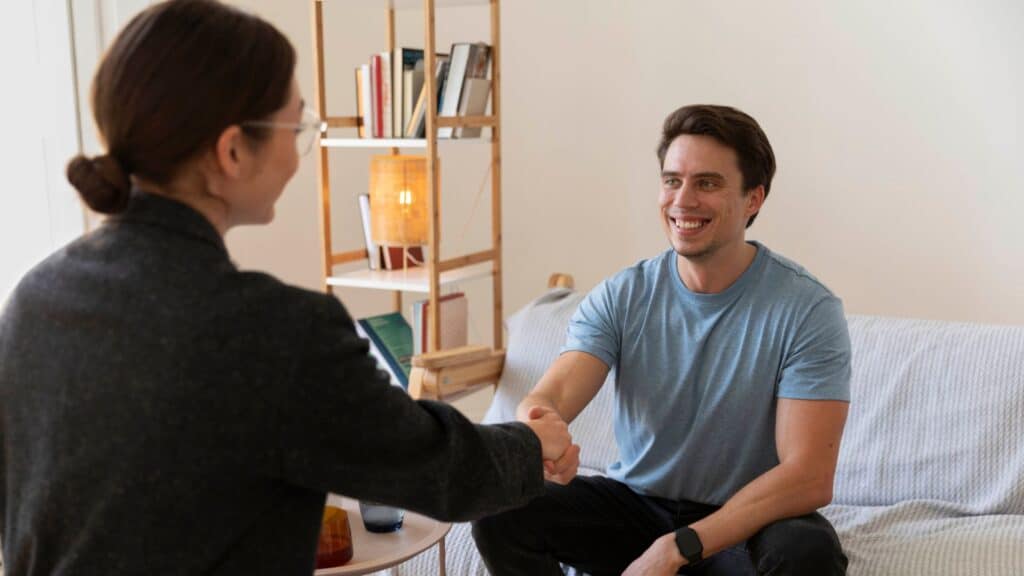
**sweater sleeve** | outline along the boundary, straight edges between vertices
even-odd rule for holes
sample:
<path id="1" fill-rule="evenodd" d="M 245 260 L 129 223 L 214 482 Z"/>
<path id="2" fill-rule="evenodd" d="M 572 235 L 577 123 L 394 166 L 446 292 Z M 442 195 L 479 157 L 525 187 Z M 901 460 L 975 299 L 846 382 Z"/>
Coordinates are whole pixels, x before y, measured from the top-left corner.
<path id="1" fill-rule="evenodd" d="M 287 481 L 309 488 L 387 503 L 449 521 L 464 521 L 520 506 L 543 491 L 543 476 L 540 441 L 527 426 L 518 423 L 488 426 L 473 424 L 450 405 L 429 401 L 414 401 L 401 389 L 392 385 L 369 353 L 368 343 L 357 335 L 351 318 L 336 298 L 324 297 L 324 304 L 314 316 L 312 329 L 297 380 L 283 394 L 280 432 L 283 473 Z"/>

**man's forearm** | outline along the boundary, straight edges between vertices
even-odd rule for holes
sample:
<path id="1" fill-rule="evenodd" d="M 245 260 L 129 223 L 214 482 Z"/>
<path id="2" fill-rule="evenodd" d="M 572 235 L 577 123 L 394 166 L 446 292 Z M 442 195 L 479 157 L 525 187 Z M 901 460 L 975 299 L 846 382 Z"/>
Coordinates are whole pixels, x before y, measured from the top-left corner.
<path id="1" fill-rule="evenodd" d="M 528 414 L 531 408 L 538 406 L 552 410 L 561 417 L 562 417 L 555 402 L 550 398 L 544 395 L 534 393 L 530 393 L 521 401 L 517 408 L 516 413 L 517 420 L 524 422 L 529 420 Z"/>
<path id="2" fill-rule="evenodd" d="M 831 473 L 818 475 L 808 474 L 806 466 L 795 462 L 788 464 L 780 464 L 757 478 L 734 495 L 718 511 L 691 525 L 701 539 L 706 557 L 748 539 L 765 526 L 778 520 L 808 514 L 828 504 L 831 500 L 833 478 Z"/>

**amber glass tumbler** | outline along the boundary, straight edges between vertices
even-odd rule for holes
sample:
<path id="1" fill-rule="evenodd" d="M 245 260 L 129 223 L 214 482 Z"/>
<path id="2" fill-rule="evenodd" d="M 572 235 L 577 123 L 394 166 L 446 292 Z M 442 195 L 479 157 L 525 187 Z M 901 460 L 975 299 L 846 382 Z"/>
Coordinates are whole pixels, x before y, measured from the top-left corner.
<path id="1" fill-rule="evenodd" d="M 325 506 L 316 557 L 316 569 L 343 565 L 351 560 L 354 554 L 351 531 L 347 511 L 335 506 Z"/>

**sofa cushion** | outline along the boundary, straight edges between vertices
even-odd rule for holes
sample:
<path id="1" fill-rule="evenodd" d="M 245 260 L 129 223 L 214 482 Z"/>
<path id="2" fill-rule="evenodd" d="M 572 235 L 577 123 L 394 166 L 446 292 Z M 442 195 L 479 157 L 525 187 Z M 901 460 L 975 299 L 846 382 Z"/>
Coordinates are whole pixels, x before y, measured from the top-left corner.
<path id="1" fill-rule="evenodd" d="M 568 322 L 585 294 L 562 288 L 555 288 L 531 302 L 507 319 L 508 343 L 504 369 L 492 403 L 483 421 L 489 423 L 513 421 L 518 404 L 539 380 L 557 356 L 565 341 Z M 614 372 L 610 372 L 608 378 L 595 398 L 571 424 L 570 431 L 581 448 L 581 466 L 603 470 L 618 457 L 612 426 Z"/>
<path id="2" fill-rule="evenodd" d="M 850 560 L 848 576 L 921 574 L 954 576 L 1013 575 L 1024 574 L 1024 515 L 960 516 L 955 507 L 935 502 L 914 501 L 879 507 L 857 506 L 830 506 L 822 511 L 839 533 L 845 553 Z"/>
<path id="3" fill-rule="evenodd" d="M 908 500 L 931 500 L 952 504 L 960 514 L 1024 514 L 1024 396 L 1024 327 L 996 326 L 904 319 L 850 316 L 849 323 L 853 353 L 852 402 L 841 450 L 835 485 L 835 504 L 882 506 Z"/>

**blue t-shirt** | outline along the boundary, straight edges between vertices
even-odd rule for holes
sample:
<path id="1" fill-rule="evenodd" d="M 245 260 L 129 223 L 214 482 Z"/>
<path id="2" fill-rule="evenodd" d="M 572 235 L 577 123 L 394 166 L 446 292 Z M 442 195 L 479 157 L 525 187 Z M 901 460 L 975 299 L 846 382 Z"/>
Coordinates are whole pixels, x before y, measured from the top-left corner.
<path id="1" fill-rule="evenodd" d="M 713 294 L 692 293 L 679 278 L 675 253 L 671 249 L 653 259 L 644 260 L 597 285 L 580 304 L 569 325 L 565 351 L 586 351 L 615 370 L 615 404 L 614 431 L 621 458 L 607 469 L 608 475 L 647 495 L 721 505 L 749 482 L 779 463 L 775 441 L 776 398 L 849 401 L 850 343 L 841 301 L 803 268 L 753 241 L 758 253 L 749 268 L 724 292 Z"/>

